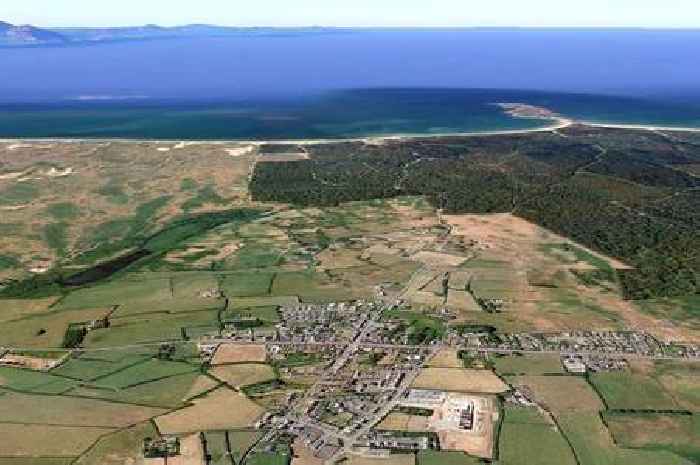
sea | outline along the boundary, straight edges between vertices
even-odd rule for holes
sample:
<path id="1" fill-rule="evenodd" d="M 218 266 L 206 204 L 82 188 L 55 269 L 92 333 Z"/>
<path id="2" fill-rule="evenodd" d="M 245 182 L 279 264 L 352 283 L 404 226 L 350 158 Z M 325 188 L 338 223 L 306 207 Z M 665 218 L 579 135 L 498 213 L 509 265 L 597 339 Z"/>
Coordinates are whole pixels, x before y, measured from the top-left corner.
<path id="1" fill-rule="evenodd" d="M 518 102 L 546 107 L 568 117 L 589 122 L 700 128 L 700 30 L 449 29 L 366 29 L 323 33 L 264 36 L 202 37 L 118 42 L 84 45 L 0 48 L 0 138 L 113 138 L 191 140 L 274 140 L 363 137 L 408 134 L 435 134 L 530 129 L 547 125 L 547 121 L 514 118 L 505 114 L 495 103 Z"/>

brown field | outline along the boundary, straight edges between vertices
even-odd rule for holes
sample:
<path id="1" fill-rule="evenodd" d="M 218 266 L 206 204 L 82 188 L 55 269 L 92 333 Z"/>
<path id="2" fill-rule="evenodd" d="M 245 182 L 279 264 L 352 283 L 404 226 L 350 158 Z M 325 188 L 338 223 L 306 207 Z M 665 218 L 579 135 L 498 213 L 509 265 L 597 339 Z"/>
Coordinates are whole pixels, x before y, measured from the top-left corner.
<path id="1" fill-rule="evenodd" d="M 165 413 L 163 409 L 114 403 L 98 400 L 56 396 L 29 395 L 10 392 L 0 396 L 0 417 L 1 421 L 34 424 L 55 424 L 58 420 L 62 424 L 68 426 L 77 426 L 110 428 L 123 427 L 141 422 L 152 417 Z"/>
<path id="2" fill-rule="evenodd" d="M 472 273 L 465 271 L 454 271 L 449 273 L 449 280 L 448 284 L 449 288 L 460 291 L 464 291 L 469 283 L 472 277 Z"/>
<path id="3" fill-rule="evenodd" d="M 617 443 L 625 447 L 641 447 L 664 444 L 673 445 L 693 444 L 700 449 L 700 438 L 695 430 L 692 417 L 681 415 L 647 414 L 641 415 L 629 414 L 627 415 L 611 415 L 606 417 L 606 422 Z"/>
<path id="4" fill-rule="evenodd" d="M 192 386 L 185 396 L 183 397 L 183 401 L 187 401 L 204 393 L 211 390 L 220 384 L 216 381 L 207 376 L 202 375 L 197 378 Z"/>
<path id="5" fill-rule="evenodd" d="M 429 431 L 429 417 L 392 412 L 383 419 L 376 427 L 376 429 L 382 430 L 399 431 L 420 432 Z"/>
<path id="6" fill-rule="evenodd" d="M 346 249 L 339 249 L 327 249 L 316 255 L 316 259 L 319 263 L 318 271 L 322 271 L 326 269 L 349 268 L 366 265 L 366 263 L 360 259 L 360 257 L 357 251 Z"/>
<path id="7" fill-rule="evenodd" d="M 417 261 L 427 266 L 437 268 L 441 268 L 445 267 L 450 268 L 459 266 L 467 260 L 467 257 L 460 256 L 443 253 L 427 251 L 421 251 L 411 256 L 411 260 Z"/>
<path id="8" fill-rule="evenodd" d="M 218 347 L 211 364 L 215 365 L 250 362 L 265 362 L 266 358 L 266 350 L 264 345 L 240 344 L 223 344 Z"/>
<path id="9" fill-rule="evenodd" d="M 0 423 L 0 456 L 52 456 L 56 457 L 65 456 L 78 456 L 102 436 L 110 433 L 113 429 L 101 428 L 81 428 L 57 426 L 16 424 Z"/>
<path id="10" fill-rule="evenodd" d="M 210 374 L 231 386 L 238 388 L 263 382 L 275 379 L 275 374 L 273 370 L 269 365 L 259 364 L 236 364 L 234 365 L 226 365 L 214 367 L 210 370 Z"/>
<path id="11" fill-rule="evenodd" d="M 481 312 L 482 310 L 470 292 L 449 289 L 446 304 L 447 307 L 451 309 L 458 310 L 469 313 L 472 312 Z"/>
<path id="12" fill-rule="evenodd" d="M 51 305 L 57 301 L 58 297 L 51 297 L 51 298 L 28 300 L 16 300 L 10 299 L 0 300 L 0 323 L 3 323 L 17 319 L 37 314 L 46 313 Z"/>
<path id="13" fill-rule="evenodd" d="M 554 412 L 595 412 L 605 409 L 600 399 L 587 382 L 582 378 L 571 376 L 517 376 L 508 379 L 518 386 L 525 386 L 534 394 L 536 401 Z"/>
<path id="14" fill-rule="evenodd" d="M 480 370 L 453 368 L 424 368 L 414 382 L 411 387 L 419 389 L 432 389 L 459 392 L 474 393 L 495 394 L 504 392 L 508 390 L 508 386 L 490 370 Z"/>
<path id="15" fill-rule="evenodd" d="M 385 457 L 368 457 L 353 455 L 348 456 L 348 460 L 344 462 L 347 465 L 416 465 L 415 455 L 411 454 L 393 454 Z"/>
<path id="16" fill-rule="evenodd" d="M 293 457 L 292 458 L 291 465 L 324 465 L 324 460 L 314 457 L 313 453 L 304 444 L 303 440 L 297 438 L 294 442 L 292 446 Z"/>
<path id="17" fill-rule="evenodd" d="M 205 465 L 203 445 L 200 439 L 200 435 L 197 433 L 181 438 L 180 444 L 180 455 L 172 458 L 168 458 L 167 465 Z"/>
<path id="18" fill-rule="evenodd" d="M 252 426 L 257 419 L 263 414 L 264 410 L 244 395 L 226 388 L 220 388 L 205 397 L 193 401 L 194 405 L 160 416 L 155 419 L 159 429 L 164 434 L 179 434 L 200 431 L 234 429 Z"/>
<path id="19" fill-rule="evenodd" d="M 447 347 L 442 349 L 431 359 L 427 365 L 427 367 L 444 368 L 464 368 L 464 365 L 462 361 L 458 356 L 458 350 Z"/>

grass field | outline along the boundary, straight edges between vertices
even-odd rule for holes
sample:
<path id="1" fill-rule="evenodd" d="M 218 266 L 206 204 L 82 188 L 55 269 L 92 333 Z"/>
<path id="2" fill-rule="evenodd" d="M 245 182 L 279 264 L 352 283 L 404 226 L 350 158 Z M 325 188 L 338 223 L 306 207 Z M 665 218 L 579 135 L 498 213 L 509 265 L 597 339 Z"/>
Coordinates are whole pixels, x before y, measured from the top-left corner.
<path id="1" fill-rule="evenodd" d="M 416 456 L 416 465 L 477 465 L 483 463 L 480 459 L 472 457 L 460 452 L 442 451 L 421 451 Z"/>
<path id="2" fill-rule="evenodd" d="M 691 465 L 692 462 L 668 451 L 656 450 L 625 449 L 617 446 L 613 441 L 609 432 L 603 423 L 599 415 L 591 412 L 568 412 L 558 416 L 558 422 L 575 450 L 580 465 L 637 465 L 641 464 L 662 465 Z"/>
<path id="3" fill-rule="evenodd" d="M 0 434 L 3 439 L 0 443 L 0 463 L 4 463 L 1 457 L 6 456 L 29 456 L 68 457 L 80 455 L 102 436 L 112 432 L 112 429 L 104 428 L 66 427 L 51 425 L 31 425 L 0 423 Z M 36 440 L 41 437 L 44 440 Z"/>
<path id="4" fill-rule="evenodd" d="M 579 465 L 635 465 L 642 464 L 665 465 L 691 465 L 689 461 L 668 451 L 649 451 L 626 449 L 618 446 L 613 440 L 600 415 L 603 405 L 591 386 L 583 378 L 571 376 L 516 376 L 508 379 L 516 385 L 524 385 L 531 389 L 537 401 L 552 412 L 562 432 L 573 448 Z"/>
<path id="5" fill-rule="evenodd" d="M 151 422 L 144 422 L 132 427 L 107 435 L 102 438 L 88 451 L 81 456 L 75 463 L 75 465 L 124 465 L 130 463 L 138 463 L 142 456 L 143 439 L 147 437 L 157 437 L 157 432 Z"/>
<path id="6" fill-rule="evenodd" d="M 136 364 L 117 372 L 95 380 L 91 384 L 97 386 L 110 389 L 124 389 L 132 386 L 136 386 L 160 379 L 171 377 L 182 374 L 198 371 L 198 367 L 185 363 L 153 359 Z"/>
<path id="7" fill-rule="evenodd" d="M 348 465 L 416 465 L 416 459 L 415 454 L 405 453 L 407 454 L 392 454 L 386 457 L 367 457 L 354 455 L 350 455 L 345 463 Z"/>
<path id="8" fill-rule="evenodd" d="M 205 434 L 206 446 L 206 451 L 209 456 L 209 465 L 232 465 L 231 460 L 228 456 L 228 449 L 226 436 L 226 432 L 209 432 Z"/>
<path id="9" fill-rule="evenodd" d="M 244 430 L 232 430 L 227 432 L 229 442 L 231 449 L 231 453 L 237 464 L 243 455 L 243 454 L 252 447 L 252 446 L 260 436 L 260 431 Z"/>
<path id="10" fill-rule="evenodd" d="M 0 345 L 17 347 L 38 348 L 58 348 L 62 346 L 66 330 L 71 323 L 90 321 L 94 319 L 102 318 L 108 313 L 106 308 L 94 309 L 75 310 L 65 311 L 53 311 L 49 313 L 32 316 L 19 320 L 4 323 L 0 325 Z"/>
<path id="11" fill-rule="evenodd" d="M 290 456 L 286 454 L 278 453 L 257 452 L 250 455 L 246 461 L 246 465 L 288 465 L 290 461 Z"/>
<path id="12" fill-rule="evenodd" d="M 654 375 L 659 382 L 663 387 L 674 399 L 680 408 L 683 408 L 693 412 L 700 412 L 700 389 L 698 388 L 700 376 L 700 368 L 699 364 L 678 362 L 657 362 L 654 366 Z"/>
<path id="13" fill-rule="evenodd" d="M 517 386 L 526 386 L 532 391 L 538 403 L 544 406 L 556 414 L 563 412 L 600 412 L 604 406 L 597 395 L 586 381 L 580 377 L 568 376 L 539 376 L 529 375 L 523 376 L 508 377 L 509 382 Z"/>
<path id="14" fill-rule="evenodd" d="M 517 407 L 507 407 L 505 413 L 499 439 L 499 463 L 503 465 L 576 465 L 576 459 L 566 441 L 556 429 L 554 425 L 550 423 L 538 412 L 534 409 L 528 409 Z"/>
<path id="15" fill-rule="evenodd" d="M 690 460 L 700 463 L 700 415 L 681 415 L 646 413 L 634 414 L 610 413 L 605 415 L 604 419 L 617 444 L 623 447 L 647 449 L 652 450 L 665 450 L 673 452 Z"/>
<path id="16" fill-rule="evenodd" d="M 0 299 L 0 323 L 3 323 L 21 318 L 48 312 L 51 305 L 56 302 L 57 298 L 55 297 L 49 297 L 51 298 L 37 299 L 29 299 L 25 300 L 15 299 Z"/>
<path id="17" fill-rule="evenodd" d="M 520 374 L 529 375 L 558 374 L 563 374 L 564 372 L 559 356 L 553 355 L 533 355 L 521 356 L 513 355 L 494 358 L 493 359 L 496 372 L 502 375 L 516 375 Z"/>
<path id="18" fill-rule="evenodd" d="M 251 273 L 226 275 L 221 283 L 221 289 L 227 297 L 247 297 L 264 296 L 269 295 L 269 291 L 271 287 L 274 274 L 261 272 L 257 273 L 253 272 Z"/>
<path id="19" fill-rule="evenodd" d="M 143 315 L 126 318 L 114 318 L 110 327 L 105 329 L 100 329 L 90 332 L 85 339 L 84 346 L 92 348 L 117 347 L 140 343 L 159 342 L 169 340 L 183 340 L 183 329 L 193 328 L 202 327 L 214 328 L 218 327 L 217 310 L 207 310 L 188 313 Z"/>
<path id="20" fill-rule="evenodd" d="M 156 408 L 118 404 L 96 400 L 60 396 L 32 395 L 16 393 L 7 393 L 0 396 L 0 419 L 5 422 L 36 424 L 54 424 L 58 423 L 67 426 L 74 426 L 112 428 L 123 427 L 141 422 L 158 414 L 162 414 L 164 410 Z"/>
<path id="21" fill-rule="evenodd" d="M 671 410 L 679 408 L 677 404 L 672 397 L 656 379 L 644 375 L 625 372 L 594 373 L 590 377 L 591 382 L 604 399 L 608 408 L 615 409 Z"/>
<path id="22" fill-rule="evenodd" d="M 53 374 L 85 381 L 89 381 L 97 378 L 106 376 L 131 366 L 146 362 L 150 358 L 150 354 L 123 353 L 121 357 L 110 360 L 101 359 L 92 354 L 85 354 L 78 358 L 72 358 L 58 367 L 51 371 Z"/>
<path id="23" fill-rule="evenodd" d="M 74 381 L 45 373 L 16 368 L 0 367 L 0 387 L 4 387 L 12 390 L 36 393 L 51 394 L 59 394 L 67 391 L 75 385 Z"/>
<path id="24" fill-rule="evenodd" d="M 55 457 L 0 457 L 3 465 L 71 465 L 75 459 L 74 457 L 65 457 L 61 458 Z"/>
<path id="25" fill-rule="evenodd" d="M 183 406 L 195 383 L 201 376 L 199 371 L 186 373 L 172 376 L 155 381 L 151 381 L 123 388 L 97 388 L 90 385 L 75 388 L 66 394 L 70 395 L 143 405 L 169 409 L 176 408 Z M 208 386 L 206 390 L 214 386 Z M 196 391 L 195 395 L 200 393 Z"/>
<path id="26" fill-rule="evenodd" d="M 3 172 L 12 173 L 9 177 L 0 179 L 0 205 L 12 207 L 3 213 L 7 224 L 14 225 L 14 234 L 0 237 L 0 250 L 11 252 L 14 258 L 10 270 L 12 277 L 26 277 L 26 269 L 38 263 L 50 265 L 67 263 L 76 256 L 86 265 L 116 254 L 131 247 L 184 212 L 195 212 L 204 209 L 219 209 L 243 203 L 247 195 L 247 177 L 253 158 L 252 152 L 236 157 L 229 156 L 225 147 L 214 145 L 180 146 L 176 148 L 151 142 L 137 143 L 113 142 L 106 144 L 33 144 L 11 149 L 5 144 L 0 145 Z M 202 157 L 206 157 L 207 163 L 201 164 Z"/>

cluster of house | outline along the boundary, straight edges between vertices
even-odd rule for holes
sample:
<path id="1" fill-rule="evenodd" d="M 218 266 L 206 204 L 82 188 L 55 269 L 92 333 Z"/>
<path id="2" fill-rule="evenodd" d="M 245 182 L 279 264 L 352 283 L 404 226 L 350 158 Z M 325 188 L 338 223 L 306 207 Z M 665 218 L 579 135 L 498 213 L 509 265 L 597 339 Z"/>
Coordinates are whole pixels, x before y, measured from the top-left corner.
<path id="1" fill-rule="evenodd" d="M 151 437 L 144 438 L 143 445 L 143 456 L 146 458 L 166 458 L 176 456 L 180 454 L 180 441 L 178 437 L 174 436 L 164 436 L 157 438 L 149 438 Z"/>
<path id="2" fill-rule="evenodd" d="M 611 358 L 603 356 L 595 355 L 564 354 L 561 358 L 562 364 L 567 372 L 574 374 L 584 374 L 589 371 L 596 373 L 601 372 L 622 371 L 628 368 L 629 364 L 624 358 Z"/>
<path id="3" fill-rule="evenodd" d="M 576 353 L 586 352 L 602 354 L 625 354 L 652 357 L 660 357 L 666 355 L 666 345 L 647 333 L 632 331 L 573 331 L 569 332 L 545 333 L 524 333 L 498 334 L 492 333 L 473 335 L 461 335 L 466 344 L 476 348 L 493 349 L 501 349 L 505 351 L 543 351 L 547 352 Z M 689 355 L 693 354 L 692 345 L 684 352 Z"/>

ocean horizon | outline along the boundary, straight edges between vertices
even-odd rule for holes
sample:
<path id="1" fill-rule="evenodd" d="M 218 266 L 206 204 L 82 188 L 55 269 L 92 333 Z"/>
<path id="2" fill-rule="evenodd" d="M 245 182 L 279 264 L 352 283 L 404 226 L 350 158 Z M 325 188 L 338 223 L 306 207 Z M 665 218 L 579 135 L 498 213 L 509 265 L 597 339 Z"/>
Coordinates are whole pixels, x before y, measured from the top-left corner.
<path id="1" fill-rule="evenodd" d="M 700 70 L 694 45 L 700 42 L 700 30 L 601 30 L 400 29 L 394 30 L 354 30 L 329 34 L 300 34 L 283 36 L 201 37 L 82 45 L 0 49 L 0 138 L 43 138 L 228 139 L 283 139 L 338 138 L 409 134 L 431 134 L 530 129 L 548 124 L 544 121 L 511 118 L 491 103 L 513 101 L 546 107 L 574 119 L 600 123 L 700 127 Z"/>

